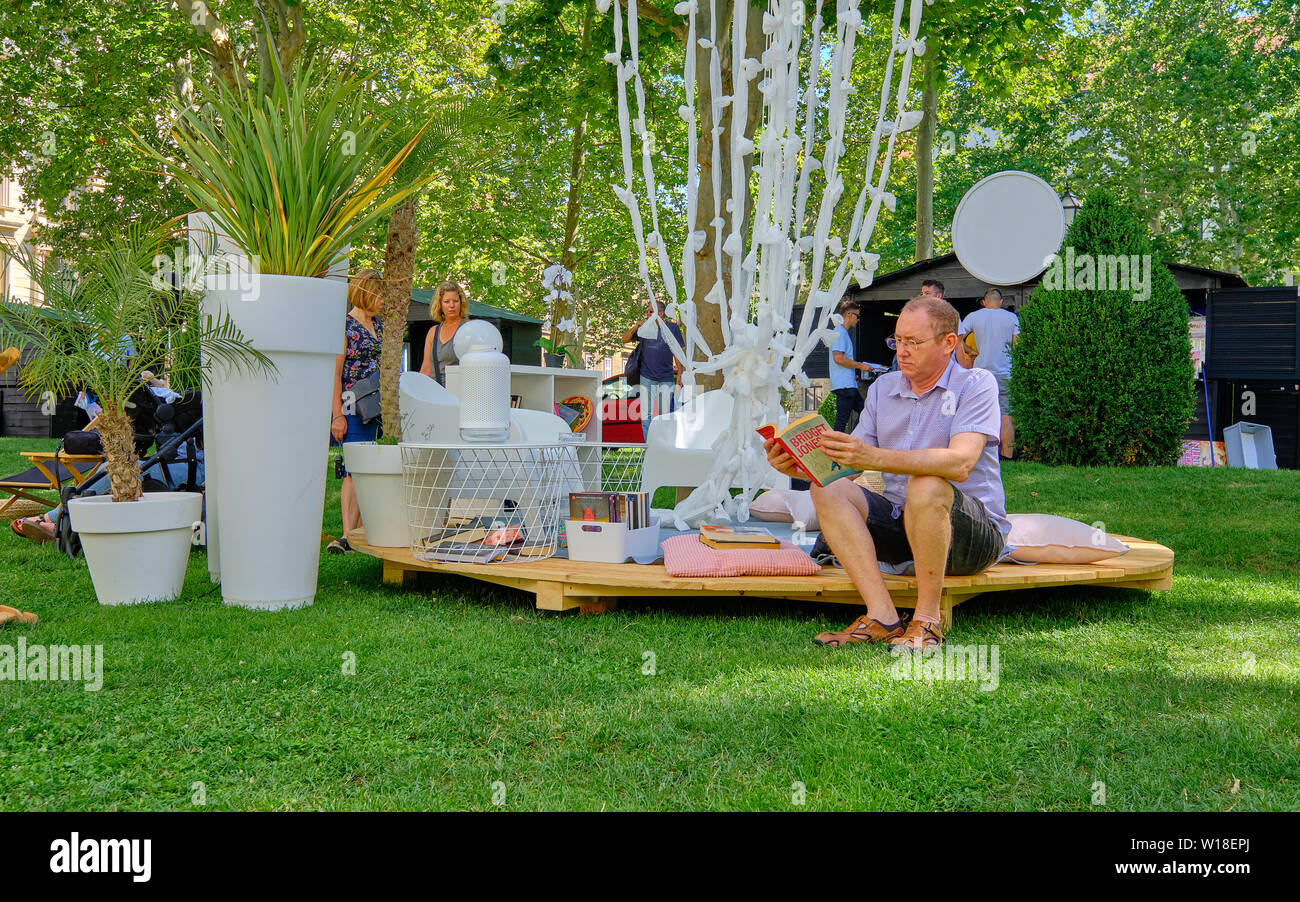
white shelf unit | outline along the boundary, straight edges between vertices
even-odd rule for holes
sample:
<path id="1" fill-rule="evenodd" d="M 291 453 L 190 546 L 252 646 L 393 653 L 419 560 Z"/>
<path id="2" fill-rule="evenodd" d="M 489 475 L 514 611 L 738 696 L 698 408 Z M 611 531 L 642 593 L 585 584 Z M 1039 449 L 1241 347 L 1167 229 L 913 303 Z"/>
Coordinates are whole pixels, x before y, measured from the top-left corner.
<path id="1" fill-rule="evenodd" d="M 511 365 L 510 370 L 510 395 L 521 395 L 523 408 L 554 413 L 554 405 L 564 399 L 578 395 L 586 397 L 592 404 L 592 419 L 581 432 L 589 443 L 601 443 L 601 424 L 599 416 L 602 374 L 599 370 L 582 370 L 521 365 Z M 459 365 L 446 367 L 446 388 L 459 397 Z"/>

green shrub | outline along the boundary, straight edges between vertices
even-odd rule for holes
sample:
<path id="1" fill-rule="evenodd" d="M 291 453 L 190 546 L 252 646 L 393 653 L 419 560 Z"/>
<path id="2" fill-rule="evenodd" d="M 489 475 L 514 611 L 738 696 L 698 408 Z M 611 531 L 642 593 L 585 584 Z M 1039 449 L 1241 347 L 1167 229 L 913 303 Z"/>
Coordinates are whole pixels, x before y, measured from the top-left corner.
<path id="1" fill-rule="evenodd" d="M 828 391 L 826 396 L 818 407 L 818 412 L 827 422 L 833 426 L 836 421 L 837 405 L 837 400 L 835 395 Z"/>
<path id="2" fill-rule="evenodd" d="M 1195 399 L 1186 302 L 1169 270 L 1156 258 L 1152 244 L 1135 215 L 1103 191 L 1091 193 L 1066 234 L 1059 264 L 1050 267 L 1019 313 L 1021 334 L 1012 351 L 1011 405 L 1015 416 L 1017 446 L 1026 457 L 1052 464 L 1091 465 L 1170 465 L 1176 461 L 1187 424 L 1194 413 Z M 1112 259 L 1119 255 L 1150 261 L 1149 298 L 1137 299 L 1133 285 L 1115 289 L 1110 275 L 1121 270 L 1100 264 L 1102 255 Z M 1089 287 L 1088 259 L 1095 270 Z"/>

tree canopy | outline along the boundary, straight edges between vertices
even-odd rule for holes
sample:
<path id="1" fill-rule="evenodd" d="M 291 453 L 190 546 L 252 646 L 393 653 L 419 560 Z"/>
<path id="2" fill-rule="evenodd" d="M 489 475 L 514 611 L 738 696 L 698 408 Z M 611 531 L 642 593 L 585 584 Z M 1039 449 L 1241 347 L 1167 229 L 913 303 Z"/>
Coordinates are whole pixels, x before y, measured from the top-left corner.
<path id="1" fill-rule="evenodd" d="M 452 100 L 482 114 L 437 152 L 437 176 L 419 203 L 416 285 L 457 278 L 479 299 L 564 323 L 593 352 L 609 350 L 643 304 L 630 225 L 612 190 L 619 163 L 613 77 L 604 56 L 612 47 L 612 22 L 591 0 L 439 0 L 434 12 L 421 0 L 209 0 L 111 0 L 91 5 L 64 0 L 18 0 L 0 11 L 0 162 L 48 217 L 39 239 L 62 254 L 112 234 L 139 214 L 168 217 L 187 212 L 186 200 L 133 144 L 130 129 L 159 144 L 166 140 L 170 111 L 203 79 L 260 79 L 272 54 L 292 68 L 314 57 L 366 78 L 376 107 Z M 1079 195 L 1105 187 L 1147 225 L 1158 254 L 1183 262 L 1239 271 L 1252 283 L 1276 282 L 1300 262 L 1300 19 L 1294 5 L 1260 0 L 1057 0 L 1048 4 L 936 0 L 924 20 L 931 68 L 912 79 L 917 109 L 932 84 L 933 109 L 927 125 L 897 142 L 890 189 L 899 203 L 875 232 L 882 273 L 950 247 L 949 224 L 959 198 L 976 180 L 1004 168 L 1023 168 Z M 649 128 L 656 135 L 656 169 L 666 187 L 664 233 L 678 247 L 684 231 L 685 135 L 678 115 L 684 40 L 671 2 L 639 3 Z M 870 5 L 846 139 L 845 173 L 864 161 L 888 31 L 884 3 Z M 555 306 L 540 280 L 553 263 L 572 271 L 571 298 Z M 381 226 L 354 252 L 357 264 L 376 264 L 384 257 L 385 233 Z"/>

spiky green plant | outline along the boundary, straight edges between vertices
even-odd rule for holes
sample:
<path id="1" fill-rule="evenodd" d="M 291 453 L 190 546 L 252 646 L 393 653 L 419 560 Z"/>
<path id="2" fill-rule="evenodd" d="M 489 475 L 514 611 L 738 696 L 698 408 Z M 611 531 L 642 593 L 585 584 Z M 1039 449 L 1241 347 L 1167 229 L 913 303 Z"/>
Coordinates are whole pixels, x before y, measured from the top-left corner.
<path id="1" fill-rule="evenodd" d="M 259 273 L 321 277 L 379 220 L 428 183 L 429 175 L 417 175 L 398 184 L 393 177 L 422 138 L 423 128 L 391 155 L 393 123 L 370 114 L 369 93 L 361 80 L 340 76 L 314 61 L 288 80 L 276 68 L 264 75 L 273 83 L 265 93 L 218 83 L 209 87 L 196 108 L 180 108 L 172 135 L 180 154 L 174 159 L 135 136 L 142 150 L 165 167 L 197 210 L 209 213 L 213 221 L 252 260 Z"/>
<path id="2" fill-rule="evenodd" d="M 170 231 L 139 224 L 126 226 L 119 235 L 93 247 L 70 268 L 35 253 L 30 245 L 9 243 L 6 248 L 27 271 L 43 297 L 39 305 L 4 296 L 0 300 L 0 346 L 15 345 L 30 353 L 19 374 L 19 384 L 30 396 L 56 398 L 81 388 L 94 392 L 103 410 L 98 421 L 114 501 L 137 500 L 142 492 L 132 422 L 127 413 L 130 397 L 141 388 L 142 371 L 167 372 L 172 389 L 183 391 L 200 387 L 204 369 L 213 364 L 272 373 L 275 367 L 267 357 L 251 347 L 227 315 L 216 320 L 200 312 L 200 295 L 184 287 L 174 289 L 161 279 L 155 263 L 178 239 Z"/>

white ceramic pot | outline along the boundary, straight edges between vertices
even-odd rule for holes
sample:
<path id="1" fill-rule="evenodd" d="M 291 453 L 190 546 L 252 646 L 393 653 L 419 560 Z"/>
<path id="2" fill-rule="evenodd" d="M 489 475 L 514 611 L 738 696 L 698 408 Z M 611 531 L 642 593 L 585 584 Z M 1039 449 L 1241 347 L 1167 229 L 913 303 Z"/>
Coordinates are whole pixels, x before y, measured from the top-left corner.
<path id="1" fill-rule="evenodd" d="M 213 365 L 206 390 L 204 427 L 209 509 L 219 512 L 219 520 L 208 525 L 209 542 L 215 529 L 223 600 L 228 604 L 267 610 L 298 607 L 312 603 L 317 587 L 335 361 L 344 350 L 344 325 L 347 306 L 345 280 L 254 274 L 239 284 L 213 276 L 206 280 L 205 308 L 212 313 L 228 312 L 245 339 L 274 362 L 278 374 L 271 376 L 244 368 Z"/>
<path id="2" fill-rule="evenodd" d="M 72 527 L 79 535 L 98 600 L 103 605 L 119 605 L 176 599 L 182 591 L 194 528 L 202 513 L 202 494 L 183 492 L 146 493 L 139 501 L 114 503 L 110 495 L 73 499 L 67 505 Z"/>
<path id="3" fill-rule="evenodd" d="M 352 477 L 368 545 L 375 547 L 405 547 L 409 544 L 407 520 L 402 474 L 402 455 L 398 445 L 381 445 L 371 442 L 346 443 L 343 448 L 346 466 Z"/>

